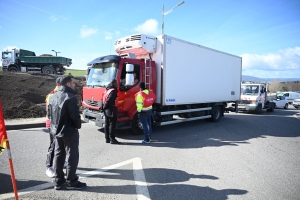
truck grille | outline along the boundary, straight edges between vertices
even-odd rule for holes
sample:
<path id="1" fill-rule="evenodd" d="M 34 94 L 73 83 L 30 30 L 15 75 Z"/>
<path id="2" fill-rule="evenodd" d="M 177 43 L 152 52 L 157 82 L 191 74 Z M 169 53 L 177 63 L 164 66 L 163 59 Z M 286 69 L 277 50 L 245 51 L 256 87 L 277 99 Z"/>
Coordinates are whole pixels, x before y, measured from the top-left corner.
<path id="1" fill-rule="evenodd" d="M 94 106 L 99 107 L 99 103 L 100 102 L 87 100 L 84 102 L 91 106 Z"/>
<path id="2" fill-rule="evenodd" d="M 240 104 L 251 104 L 253 102 L 250 100 L 242 100 L 241 99 Z"/>

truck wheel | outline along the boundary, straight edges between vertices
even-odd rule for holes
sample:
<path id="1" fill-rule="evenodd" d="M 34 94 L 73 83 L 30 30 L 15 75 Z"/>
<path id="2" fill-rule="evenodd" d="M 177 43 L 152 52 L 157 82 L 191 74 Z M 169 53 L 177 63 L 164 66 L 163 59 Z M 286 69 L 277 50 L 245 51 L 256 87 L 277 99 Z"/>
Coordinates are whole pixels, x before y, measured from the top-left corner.
<path id="1" fill-rule="evenodd" d="M 211 121 L 216 122 L 220 120 L 221 114 L 221 110 L 220 106 L 214 106 L 212 112 Z"/>
<path id="2" fill-rule="evenodd" d="M 274 112 L 274 108 L 278 108 L 277 107 L 275 103 L 268 103 L 270 104 L 268 110 L 267 108 L 267 112 Z"/>
<path id="3" fill-rule="evenodd" d="M 138 117 L 138 113 L 137 112 L 133 118 L 131 125 L 131 130 L 134 135 L 139 135 L 143 134 L 143 128 L 141 123 Z"/>
<path id="4" fill-rule="evenodd" d="M 11 72 L 17 72 L 18 70 L 19 69 L 15 66 L 12 66 L 8 68 L 8 71 Z"/>
<path id="5" fill-rule="evenodd" d="M 262 106 L 263 105 L 259 104 L 256 109 L 256 114 L 260 114 L 262 110 Z M 272 108 L 274 109 L 273 105 Z"/>
<path id="6" fill-rule="evenodd" d="M 46 66 L 42 68 L 42 73 L 47 74 L 55 74 L 55 72 L 53 71 L 55 71 L 53 67 L 51 66 Z"/>

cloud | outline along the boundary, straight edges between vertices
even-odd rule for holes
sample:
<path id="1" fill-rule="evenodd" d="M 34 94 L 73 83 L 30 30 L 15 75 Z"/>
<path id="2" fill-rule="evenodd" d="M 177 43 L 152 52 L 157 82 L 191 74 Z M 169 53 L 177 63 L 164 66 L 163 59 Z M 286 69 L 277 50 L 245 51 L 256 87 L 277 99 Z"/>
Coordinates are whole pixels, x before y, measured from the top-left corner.
<path id="1" fill-rule="evenodd" d="M 105 32 L 104 35 L 105 36 L 105 40 L 112 40 L 112 33 L 110 32 Z"/>
<path id="2" fill-rule="evenodd" d="M 58 17 L 63 19 L 65 20 L 69 19 L 63 16 L 60 16 L 46 10 L 41 9 L 37 7 L 32 6 L 28 4 L 22 3 L 14 0 L 10 0 L 17 3 L 31 8 L 39 11 L 53 15 L 57 16 L 55 17 L 58 18 Z"/>
<path id="3" fill-rule="evenodd" d="M 114 33 L 117 37 L 120 33 L 120 31 L 116 31 L 113 33 L 109 32 L 105 32 L 103 33 L 105 37 L 105 40 L 112 40 L 114 35 Z"/>
<path id="4" fill-rule="evenodd" d="M 80 30 L 80 37 L 85 38 L 90 36 L 94 34 L 97 34 L 98 30 L 97 28 L 88 28 L 88 27 L 84 25 Z"/>
<path id="5" fill-rule="evenodd" d="M 139 32 L 137 33 L 152 34 L 157 34 L 158 30 L 158 22 L 154 19 L 148 19 L 150 20 L 146 20 L 143 24 L 139 25 L 133 29 L 135 30 L 133 31 Z"/>
<path id="6" fill-rule="evenodd" d="M 16 46 L 6 46 L 7 47 L 3 48 L 3 51 L 7 50 L 11 50 L 15 48 L 16 49 L 20 49 Z"/>
<path id="7" fill-rule="evenodd" d="M 54 22 L 58 20 L 58 17 L 54 16 L 52 16 L 51 15 L 50 20 Z"/>
<path id="8" fill-rule="evenodd" d="M 300 70 L 300 47 L 297 47 L 293 48 L 289 48 L 277 51 L 278 52 L 261 55 L 255 54 L 242 54 L 241 56 L 243 60 L 243 70 L 255 70 L 276 71 L 296 70 Z"/>

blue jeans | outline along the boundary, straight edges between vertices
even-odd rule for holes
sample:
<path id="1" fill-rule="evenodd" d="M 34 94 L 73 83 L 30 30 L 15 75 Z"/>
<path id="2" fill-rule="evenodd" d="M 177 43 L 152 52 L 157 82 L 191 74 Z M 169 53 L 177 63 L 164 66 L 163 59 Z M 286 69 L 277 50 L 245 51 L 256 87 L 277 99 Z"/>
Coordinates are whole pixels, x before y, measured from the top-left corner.
<path id="1" fill-rule="evenodd" d="M 148 142 L 151 137 L 152 131 L 152 126 L 151 115 L 152 111 L 148 111 L 148 113 L 140 113 L 140 122 L 141 122 L 143 126 L 143 130 L 145 137 L 146 142 L 147 140 Z"/>

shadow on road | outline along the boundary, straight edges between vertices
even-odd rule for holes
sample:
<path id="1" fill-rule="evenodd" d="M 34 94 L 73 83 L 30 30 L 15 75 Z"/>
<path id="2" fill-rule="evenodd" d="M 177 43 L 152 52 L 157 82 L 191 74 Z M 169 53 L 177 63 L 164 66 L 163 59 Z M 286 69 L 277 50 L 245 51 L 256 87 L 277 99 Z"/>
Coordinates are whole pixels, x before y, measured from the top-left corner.
<path id="1" fill-rule="evenodd" d="M 193 121 L 189 122 L 170 125 L 158 127 L 154 127 L 152 137 L 153 142 L 146 144 L 140 144 L 138 141 L 144 139 L 143 135 L 132 135 L 129 130 L 116 130 L 116 137 L 128 140 L 123 145 L 151 146 L 156 147 L 185 148 L 221 147 L 222 146 L 237 146 L 241 144 L 247 144 L 249 139 L 258 138 L 263 138 L 268 136 L 279 137 L 296 137 L 300 136 L 300 124 L 298 119 L 291 117 L 297 112 L 287 110 L 277 111 L 273 113 L 266 112 L 259 115 L 253 114 L 234 114 L 236 113 L 228 114 L 217 123 L 204 120 Z"/>
<path id="2" fill-rule="evenodd" d="M 228 199 L 228 195 L 243 195 L 247 193 L 247 190 L 237 189 L 226 189 L 220 190 L 214 189 L 210 187 L 204 187 L 186 184 L 182 183 L 190 180 L 191 179 L 205 179 L 211 181 L 216 181 L 220 178 L 214 176 L 208 175 L 198 175 L 186 173 L 185 171 L 172 169 L 158 168 L 149 168 L 143 170 L 145 174 L 149 192 L 151 199 L 217 199 Z M 104 193 L 121 194 L 136 194 L 135 187 L 135 185 L 120 185 L 118 186 L 91 186 L 86 189 L 86 192 Z M 90 177 L 92 178 L 110 179 L 119 180 L 127 180 L 133 177 L 127 174 L 132 174 L 132 170 L 114 169 L 116 170 L 109 170 L 110 174 L 106 175 L 96 175 Z M 81 170 L 86 170 L 88 171 L 95 170 L 97 169 L 83 168 L 78 168 Z"/>
<path id="3" fill-rule="evenodd" d="M 13 188 L 12 183 L 11 176 L 7 174 L 0 173 L 0 194 L 9 193 L 13 193 Z M 17 185 L 17 189 L 19 190 L 30 187 L 38 185 L 45 183 L 46 183 L 45 181 L 29 180 L 23 180 L 17 179 L 19 180 L 16 180 Z"/>

